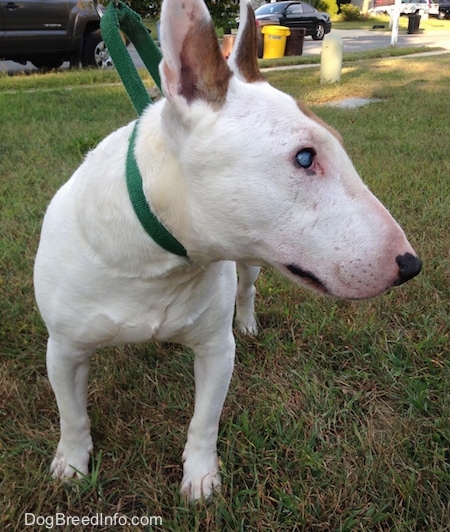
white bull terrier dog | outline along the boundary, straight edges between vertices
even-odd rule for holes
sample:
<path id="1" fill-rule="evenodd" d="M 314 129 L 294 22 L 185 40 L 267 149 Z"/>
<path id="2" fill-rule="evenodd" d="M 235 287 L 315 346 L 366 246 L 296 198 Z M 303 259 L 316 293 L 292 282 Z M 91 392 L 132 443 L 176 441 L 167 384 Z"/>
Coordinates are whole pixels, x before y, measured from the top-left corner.
<path id="1" fill-rule="evenodd" d="M 216 446 L 219 419 L 233 370 L 235 347 L 232 325 L 236 298 L 236 322 L 241 331 L 257 334 L 253 306 L 258 265 L 272 265 L 295 282 L 323 294 L 350 299 L 371 298 L 418 275 L 422 265 L 398 224 L 360 179 L 342 145 L 341 137 L 300 103 L 265 82 L 257 67 L 255 25 L 251 4 L 241 0 L 239 30 L 234 50 L 227 63 L 222 57 L 209 12 L 202 0 L 163 0 L 161 20 L 163 58 L 160 71 L 165 98 L 146 109 L 133 134 L 134 122 L 118 130 L 101 142 L 54 197 L 46 213 L 36 259 L 34 280 L 37 303 L 48 330 L 47 368 L 60 413 L 61 437 L 51 468 L 54 477 L 65 478 L 88 473 L 88 462 L 93 448 L 87 411 L 88 359 L 97 348 L 134 342 L 173 341 L 192 348 L 195 354 L 195 406 L 183 455 L 184 469 L 181 491 L 188 500 L 206 497 L 221 486 Z M 127 188 L 126 163 L 130 137 L 134 137 L 134 159 L 142 178 L 142 191 L 157 227 L 153 238 L 145 231 Z M 166 231 L 175 248 L 156 235 Z"/>

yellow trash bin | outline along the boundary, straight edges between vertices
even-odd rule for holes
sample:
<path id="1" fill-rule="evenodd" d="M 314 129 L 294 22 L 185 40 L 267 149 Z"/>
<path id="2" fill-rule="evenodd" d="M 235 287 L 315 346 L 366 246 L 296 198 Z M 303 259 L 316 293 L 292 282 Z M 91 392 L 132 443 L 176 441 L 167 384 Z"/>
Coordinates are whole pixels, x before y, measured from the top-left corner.
<path id="1" fill-rule="evenodd" d="M 263 58 L 265 59 L 280 58 L 284 56 L 287 38 L 291 33 L 288 27 L 277 25 L 266 25 L 260 30 L 264 35 L 264 47 Z"/>

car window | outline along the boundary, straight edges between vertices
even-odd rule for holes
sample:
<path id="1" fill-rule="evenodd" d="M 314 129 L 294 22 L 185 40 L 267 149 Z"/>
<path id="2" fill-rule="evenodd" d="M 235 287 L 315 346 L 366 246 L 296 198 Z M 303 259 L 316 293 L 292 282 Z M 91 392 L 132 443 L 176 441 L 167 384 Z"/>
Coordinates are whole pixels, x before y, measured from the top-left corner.
<path id="1" fill-rule="evenodd" d="M 273 3 L 269 3 L 271 4 L 266 4 L 260 7 L 255 11 L 255 15 L 264 15 L 276 13 L 281 13 L 283 10 L 283 6 L 279 4 Z"/>
<path id="2" fill-rule="evenodd" d="M 295 4 L 297 5 L 292 5 L 287 9 L 286 14 L 298 14 L 302 13 L 302 5 L 300 4 Z"/>
<path id="3" fill-rule="evenodd" d="M 314 13 L 316 11 L 313 7 L 308 4 L 303 4 L 303 13 Z"/>

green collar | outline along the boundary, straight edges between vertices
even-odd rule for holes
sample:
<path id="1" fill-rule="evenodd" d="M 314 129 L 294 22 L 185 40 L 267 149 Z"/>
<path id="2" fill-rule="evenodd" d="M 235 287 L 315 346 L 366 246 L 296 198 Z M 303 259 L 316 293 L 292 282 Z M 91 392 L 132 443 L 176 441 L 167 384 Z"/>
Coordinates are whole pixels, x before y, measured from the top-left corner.
<path id="1" fill-rule="evenodd" d="M 162 224 L 152 212 L 145 197 L 143 190 L 142 178 L 137 165 L 134 152 L 137 128 L 139 122 L 136 121 L 129 143 L 126 164 L 126 179 L 129 196 L 135 212 L 140 222 L 145 230 L 154 241 L 165 250 L 178 256 L 187 257 L 187 251 Z"/>

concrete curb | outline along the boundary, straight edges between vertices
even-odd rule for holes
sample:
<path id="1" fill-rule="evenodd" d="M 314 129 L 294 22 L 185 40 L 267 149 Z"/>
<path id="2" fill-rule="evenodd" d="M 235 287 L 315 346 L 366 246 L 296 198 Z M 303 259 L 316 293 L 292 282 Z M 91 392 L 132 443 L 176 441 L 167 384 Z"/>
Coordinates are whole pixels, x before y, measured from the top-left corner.
<path id="1" fill-rule="evenodd" d="M 449 54 L 450 50 L 442 50 L 440 51 L 434 51 L 411 54 L 396 56 L 390 56 L 386 57 L 374 58 L 362 59 L 354 61 L 345 61 L 343 65 L 364 61 L 384 60 L 403 59 L 419 57 L 424 57 L 440 55 Z M 288 65 L 283 65 L 271 67 L 261 68 L 261 72 L 281 71 L 285 70 L 300 69 L 316 67 L 320 67 L 320 62 L 312 64 Z"/>

